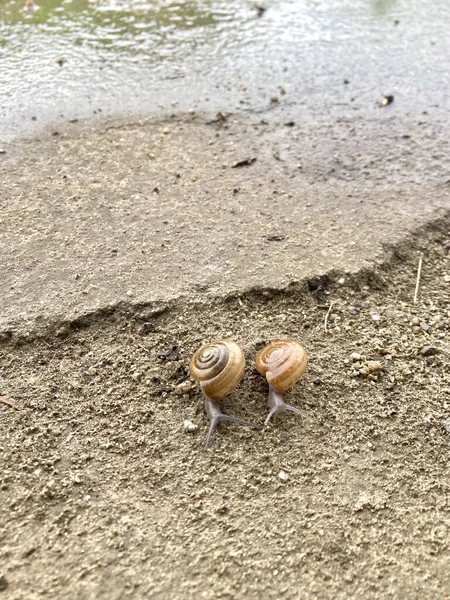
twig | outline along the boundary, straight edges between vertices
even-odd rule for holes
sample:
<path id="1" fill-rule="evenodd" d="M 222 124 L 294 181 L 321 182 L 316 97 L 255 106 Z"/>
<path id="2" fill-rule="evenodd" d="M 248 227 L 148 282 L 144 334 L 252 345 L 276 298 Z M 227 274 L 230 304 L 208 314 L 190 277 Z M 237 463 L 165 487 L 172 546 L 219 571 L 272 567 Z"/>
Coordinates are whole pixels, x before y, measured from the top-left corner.
<path id="1" fill-rule="evenodd" d="M 328 319 L 331 313 L 334 303 L 335 302 L 331 302 L 331 303 L 325 316 L 324 323 L 324 328 L 326 333 L 328 333 Z"/>
<path id="2" fill-rule="evenodd" d="M 15 404 L 5 396 L 0 396 L 0 402 L 5 404 L 16 410 L 19 410 Z"/>
<path id="3" fill-rule="evenodd" d="M 150 351 L 149 349 L 138 343 L 137 342 L 137 346 L 146 352 L 149 353 Z"/>
<path id="4" fill-rule="evenodd" d="M 415 305 L 417 302 L 421 275 L 423 256 L 423 252 L 420 256 L 419 260 L 419 264 L 418 266 L 416 283 L 415 292 L 413 302 Z"/>

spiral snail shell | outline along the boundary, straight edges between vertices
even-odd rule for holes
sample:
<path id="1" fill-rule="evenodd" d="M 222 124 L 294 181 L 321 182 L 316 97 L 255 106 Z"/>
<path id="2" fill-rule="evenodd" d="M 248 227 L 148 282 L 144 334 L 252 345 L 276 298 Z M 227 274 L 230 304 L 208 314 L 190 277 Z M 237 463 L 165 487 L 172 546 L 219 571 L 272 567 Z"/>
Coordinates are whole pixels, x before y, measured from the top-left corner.
<path id="1" fill-rule="evenodd" d="M 281 339 L 273 342 L 261 350 L 256 357 L 256 369 L 267 379 L 269 386 L 280 393 L 283 393 L 297 382 L 306 370 L 307 362 L 307 355 L 305 350 L 299 342 L 288 339 Z"/>
<path id="2" fill-rule="evenodd" d="M 236 388 L 243 376 L 245 367 L 245 358 L 242 350 L 238 344 L 231 340 L 220 340 L 201 347 L 194 354 L 190 362 L 189 368 L 191 377 L 199 382 L 203 393 L 209 398 L 213 400 L 220 400 L 229 394 Z"/>
<path id="3" fill-rule="evenodd" d="M 243 351 L 235 341 L 228 340 L 220 340 L 204 345 L 195 352 L 190 362 L 189 369 L 191 377 L 199 383 L 205 398 L 205 407 L 210 419 L 210 425 L 205 444 L 205 449 L 209 446 L 212 434 L 218 424 L 228 421 L 248 425 L 252 427 L 258 427 L 255 424 L 221 412 L 219 401 L 236 389 L 243 376 L 245 367 L 245 359 Z"/>
<path id="4" fill-rule="evenodd" d="M 282 394 L 291 387 L 298 381 L 305 371 L 307 366 L 307 355 L 305 350 L 299 342 L 289 339 L 281 339 L 273 342 L 261 350 L 256 357 L 256 368 L 262 376 L 266 378 L 269 385 L 269 391 L 268 400 L 270 411 L 265 423 L 267 423 L 276 413 L 289 411 L 309 417 L 306 413 L 284 402 Z"/>

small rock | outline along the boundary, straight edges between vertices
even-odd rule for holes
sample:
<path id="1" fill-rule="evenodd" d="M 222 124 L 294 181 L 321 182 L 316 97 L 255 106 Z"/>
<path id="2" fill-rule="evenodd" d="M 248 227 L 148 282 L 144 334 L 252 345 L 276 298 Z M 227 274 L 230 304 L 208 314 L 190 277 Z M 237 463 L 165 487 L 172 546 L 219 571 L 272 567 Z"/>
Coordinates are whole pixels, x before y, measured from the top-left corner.
<path id="1" fill-rule="evenodd" d="M 219 515 L 224 515 L 228 513 L 229 512 L 229 508 L 225 505 L 224 505 L 217 508 L 216 513 L 221 514 Z"/>
<path id="2" fill-rule="evenodd" d="M 270 103 L 275 103 L 279 102 L 279 98 L 276 96 L 272 96 L 270 101 L 272 102 Z"/>
<path id="3" fill-rule="evenodd" d="M 442 352 L 442 350 L 436 346 L 432 345 L 428 345 L 423 347 L 420 349 L 420 354 L 425 357 L 432 356 Z"/>
<path id="4" fill-rule="evenodd" d="M 365 364 L 370 374 L 371 373 L 378 371 L 382 369 L 382 365 L 381 362 L 377 361 L 366 361 L 366 363 Z"/>
<path id="5" fill-rule="evenodd" d="M 35 546 L 31 546 L 25 550 L 22 554 L 22 558 L 28 558 L 33 554 L 36 552 L 37 548 Z"/>
<path id="6" fill-rule="evenodd" d="M 183 424 L 185 432 L 191 432 L 189 433 L 195 432 L 198 428 L 198 426 L 196 424 L 189 420 L 184 420 Z"/>
<path id="7" fill-rule="evenodd" d="M 387 96 L 383 96 L 378 102 L 378 105 L 381 107 L 385 107 L 391 104 L 394 100 L 394 96 L 392 95 L 385 95 Z"/>
<path id="8" fill-rule="evenodd" d="M 371 319 L 376 322 L 380 321 L 381 319 L 380 315 L 376 314 L 372 314 L 374 315 L 371 315 Z"/>
<path id="9" fill-rule="evenodd" d="M 0 154 L 6 154 L 6 150 L 4 149 L 0 149 Z"/>
<path id="10" fill-rule="evenodd" d="M 183 395 L 189 393 L 189 392 L 193 387 L 193 385 L 191 381 L 188 380 L 181 383 L 175 387 L 175 391 L 177 395 Z"/>
<path id="11" fill-rule="evenodd" d="M 248 166 L 252 164 L 256 161 L 256 157 L 252 157 L 250 158 L 246 158 L 242 160 L 240 160 L 236 162 L 231 165 L 231 168 L 240 168 L 246 166 Z"/>
<path id="12" fill-rule="evenodd" d="M 445 431 L 450 434 L 450 422 L 442 422 L 442 426 Z"/>
<path id="13" fill-rule="evenodd" d="M 279 479 L 283 481 L 287 481 L 288 479 L 288 474 L 282 470 L 280 470 L 278 474 Z"/>
<path id="14" fill-rule="evenodd" d="M 356 362 L 361 361 L 362 357 L 360 353 L 355 352 L 351 354 L 350 359 L 353 361 L 351 362 Z"/>
<path id="15" fill-rule="evenodd" d="M 165 134 L 166 135 L 170 133 L 170 129 L 166 127 L 166 128 L 163 129 L 163 134 Z"/>
<path id="16" fill-rule="evenodd" d="M 157 356 L 160 359 L 170 361 L 175 361 L 179 360 L 178 349 L 176 345 L 171 347 L 172 348 L 166 352 L 159 353 Z"/>
<path id="17" fill-rule="evenodd" d="M 134 295 L 133 291 L 129 290 L 127 292 L 127 296 L 130 297 L 132 297 Z"/>
<path id="18" fill-rule="evenodd" d="M 192 115 L 193 114 L 195 114 L 195 110 L 193 108 L 189 108 L 187 112 Z"/>
<path id="19" fill-rule="evenodd" d="M 255 3 L 254 7 L 257 12 L 257 16 L 260 17 L 262 17 L 265 12 L 267 9 L 267 8 L 257 3 Z"/>
<path id="20" fill-rule="evenodd" d="M 8 586 L 8 582 L 5 576 L 4 575 L 0 575 L 0 591 L 2 591 L 6 590 Z"/>

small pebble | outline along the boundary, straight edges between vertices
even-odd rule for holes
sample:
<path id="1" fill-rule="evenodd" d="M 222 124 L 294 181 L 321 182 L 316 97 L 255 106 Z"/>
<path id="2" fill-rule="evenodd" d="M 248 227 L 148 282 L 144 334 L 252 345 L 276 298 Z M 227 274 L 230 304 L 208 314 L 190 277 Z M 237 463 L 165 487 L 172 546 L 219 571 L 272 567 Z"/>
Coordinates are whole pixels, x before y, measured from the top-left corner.
<path id="1" fill-rule="evenodd" d="M 287 481 L 288 480 L 288 476 L 287 473 L 281 470 L 280 471 L 278 474 L 279 479 L 283 481 Z"/>
<path id="2" fill-rule="evenodd" d="M 193 108 L 189 108 L 187 112 L 189 113 L 187 114 L 195 114 L 195 110 Z"/>
<path id="3" fill-rule="evenodd" d="M 129 290 L 127 292 L 127 296 L 130 297 L 132 297 L 134 295 L 133 291 Z"/>
<path id="4" fill-rule="evenodd" d="M 4 575 L 0 575 L 0 591 L 2 591 L 6 590 L 8 586 L 8 582 L 5 576 Z"/>
<path id="5" fill-rule="evenodd" d="M 355 352 L 351 354 L 350 359 L 354 362 L 360 361 L 362 358 L 361 354 Z"/>
<path id="6" fill-rule="evenodd" d="M 382 369 L 382 365 L 381 362 L 377 361 L 366 361 L 365 365 L 366 365 L 369 372 L 369 373 L 378 371 Z"/>
<path id="7" fill-rule="evenodd" d="M 376 322 L 381 320 L 381 319 L 380 315 L 376 314 L 372 314 L 374 315 L 371 315 L 371 319 Z"/>
<path id="8" fill-rule="evenodd" d="M 436 346 L 432 345 L 428 345 L 423 347 L 420 349 L 420 354 L 425 357 L 432 356 L 442 352 L 442 350 Z"/>
<path id="9" fill-rule="evenodd" d="M 196 424 L 189 420 L 184 420 L 183 424 L 185 432 L 195 432 L 198 428 L 198 426 Z"/>
<path id="10" fill-rule="evenodd" d="M 189 393 L 189 392 L 193 387 L 193 385 L 191 381 L 188 380 L 183 382 L 176 386 L 175 391 L 177 395 L 183 395 Z"/>

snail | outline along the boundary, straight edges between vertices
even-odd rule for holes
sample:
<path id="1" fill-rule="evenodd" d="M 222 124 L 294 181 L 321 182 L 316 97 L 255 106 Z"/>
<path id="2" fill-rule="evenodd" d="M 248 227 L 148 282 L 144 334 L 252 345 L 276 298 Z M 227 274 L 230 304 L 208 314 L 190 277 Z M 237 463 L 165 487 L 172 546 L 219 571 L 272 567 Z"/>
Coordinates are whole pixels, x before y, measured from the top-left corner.
<path id="1" fill-rule="evenodd" d="M 265 423 L 266 425 L 276 413 L 290 411 L 303 416 L 309 418 L 308 414 L 296 408 L 285 403 L 283 399 L 283 393 L 297 382 L 306 370 L 307 362 L 307 355 L 305 350 L 301 344 L 296 341 L 289 339 L 281 339 L 273 342 L 268 345 L 259 352 L 256 358 L 256 368 L 262 376 L 266 377 L 269 385 L 268 401 L 270 410 Z"/>
<path id="2" fill-rule="evenodd" d="M 220 400 L 230 394 L 237 386 L 243 377 L 245 366 L 245 358 L 242 350 L 238 344 L 229 339 L 215 341 L 201 347 L 194 353 L 189 366 L 190 376 L 199 383 L 205 398 L 205 407 L 210 419 L 210 424 L 205 443 L 205 450 L 209 447 L 212 434 L 219 424 L 225 422 L 239 423 L 257 428 L 256 424 L 222 413 L 220 406 Z"/>

